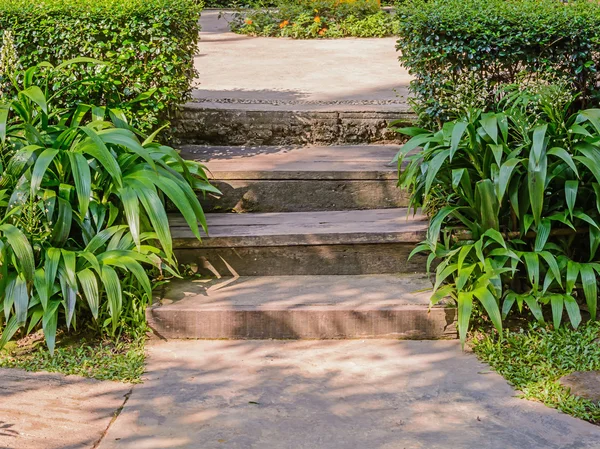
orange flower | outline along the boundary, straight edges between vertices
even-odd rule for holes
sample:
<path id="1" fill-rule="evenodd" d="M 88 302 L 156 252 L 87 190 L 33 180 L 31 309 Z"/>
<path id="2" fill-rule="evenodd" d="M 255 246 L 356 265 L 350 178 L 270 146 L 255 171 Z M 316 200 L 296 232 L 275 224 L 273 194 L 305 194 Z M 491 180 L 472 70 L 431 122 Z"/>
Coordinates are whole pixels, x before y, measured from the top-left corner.
<path id="1" fill-rule="evenodd" d="M 286 27 L 289 23 L 289 21 L 287 20 L 285 20 L 281 23 L 280 23 L 279 27 L 282 28 Z"/>
<path id="2" fill-rule="evenodd" d="M 322 28 L 319 32 L 318 34 L 322 36 L 324 35 L 327 30 L 327 28 Z"/>
<path id="3" fill-rule="evenodd" d="M 245 22 L 246 24 L 250 25 L 254 22 L 250 19 L 246 19 Z"/>
<path id="4" fill-rule="evenodd" d="M 314 19 L 314 22 L 319 23 L 321 22 L 321 18 L 318 16 L 317 15 Z"/>

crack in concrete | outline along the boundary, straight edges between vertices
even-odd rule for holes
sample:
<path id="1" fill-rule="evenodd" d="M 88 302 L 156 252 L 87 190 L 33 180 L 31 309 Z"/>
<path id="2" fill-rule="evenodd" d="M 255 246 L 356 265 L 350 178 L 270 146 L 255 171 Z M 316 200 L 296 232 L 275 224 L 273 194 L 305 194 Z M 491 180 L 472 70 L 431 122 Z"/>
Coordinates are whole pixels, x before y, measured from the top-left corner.
<path id="1" fill-rule="evenodd" d="M 107 434 L 109 430 L 113 424 L 117 419 L 121 413 L 129 399 L 133 391 L 133 385 L 129 390 L 124 396 L 124 400 L 120 407 L 114 413 L 113 417 L 104 431 L 100 437 L 93 445 L 91 449 L 97 449 Z"/>

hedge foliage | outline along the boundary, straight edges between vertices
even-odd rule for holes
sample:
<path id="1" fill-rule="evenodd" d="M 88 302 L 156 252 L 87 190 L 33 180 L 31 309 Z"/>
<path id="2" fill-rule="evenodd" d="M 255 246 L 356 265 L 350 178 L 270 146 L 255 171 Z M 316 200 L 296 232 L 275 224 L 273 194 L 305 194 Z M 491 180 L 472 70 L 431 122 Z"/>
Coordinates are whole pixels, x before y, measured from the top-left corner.
<path id="1" fill-rule="evenodd" d="M 0 35 L 7 29 L 12 30 L 21 67 L 30 67 L 44 60 L 54 64 L 81 56 L 103 60 L 107 65 L 89 64 L 64 74 L 62 79 L 54 80 L 53 86 L 58 90 L 72 81 L 93 77 L 93 82 L 81 82 L 74 91 L 71 87 L 64 95 L 66 104 L 81 102 L 114 107 L 119 105 L 137 126 L 147 130 L 169 119 L 178 105 L 186 101 L 196 74 L 193 63 L 199 32 L 198 20 L 202 5 L 198 0 L 0 0 Z"/>
<path id="2" fill-rule="evenodd" d="M 399 5 L 399 38 L 397 48 L 401 53 L 400 60 L 414 77 L 412 87 L 418 112 L 443 119 L 449 102 L 467 101 L 463 98 L 450 98 L 466 82 L 471 83 L 470 94 L 484 98 L 497 91 L 498 86 L 521 82 L 523 78 L 539 76 L 563 79 L 572 84 L 575 91 L 580 92 L 580 106 L 585 106 L 598 97 L 598 68 L 600 61 L 600 3 L 583 0 L 577 0 L 566 3 L 556 0 L 415 0 Z"/>

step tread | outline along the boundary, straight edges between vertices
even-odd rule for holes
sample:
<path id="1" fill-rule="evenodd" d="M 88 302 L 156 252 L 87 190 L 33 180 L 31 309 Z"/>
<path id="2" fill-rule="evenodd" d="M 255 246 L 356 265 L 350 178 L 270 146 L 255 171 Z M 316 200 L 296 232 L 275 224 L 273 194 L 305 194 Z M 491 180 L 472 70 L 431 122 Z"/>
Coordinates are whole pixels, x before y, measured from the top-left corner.
<path id="1" fill-rule="evenodd" d="M 329 276 L 325 275 L 291 276 L 245 276 L 233 278 L 186 280 L 171 283 L 162 298 L 160 307 L 163 311 L 194 312 L 220 310 L 235 310 L 278 311 L 304 309 L 328 311 L 329 310 L 388 310 L 416 307 L 428 307 L 432 289 L 432 285 L 428 277 L 422 273 L 411 274 L 387 275 Z"/>
<path id="2" fill-rule="evenodd" d="M 230 214 L 207 214 L 207 219 L 210 237 L 206 237 L 200 242 L 196 239 L 180 215 L 170 215 L 171 230 L 175 247 L 270 246 L 353 244 L 380 243 L 416 243 L 424 239 L 428 223 L 427 217 L 421 214 L 414 215 L 405 208 L 381 209 L 338 211 L 264 213 Z"/>
<path id="3" fill-rule="evenodd" d="M 185 159 L 196 160 L 206 164 L 214 179 L 224 180 L 233 179 L 266 179 L 279 180 L 310 179 L 353 179 L 360 180 L 383 179 L 397 179 L 397 165 L 391 162 L 399 149 L 399 145 L 362 145 L 328 146 L 218 146 L 188 145 L 181 148 L 181 154 Z"/>

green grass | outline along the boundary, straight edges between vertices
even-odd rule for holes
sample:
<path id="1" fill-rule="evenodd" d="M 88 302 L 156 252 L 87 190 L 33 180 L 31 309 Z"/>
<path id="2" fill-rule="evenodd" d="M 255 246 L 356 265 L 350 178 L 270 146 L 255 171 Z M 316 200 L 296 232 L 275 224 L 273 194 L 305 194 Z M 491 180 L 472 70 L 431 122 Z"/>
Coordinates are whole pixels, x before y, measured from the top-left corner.
<path id="1" fill-rule="evenodd" d="M 82 376 L 102 380 L 120 381 L 130 383 L 140 383 L 144 368 L 145 354 L 143 338 L 132 339 L 124 338 L 117 342 L 95 338 L 84 337 L 80 335 L 67 337 L 58 344 L 52 358 L 43 342 L 43 338 L 24 340 L 13 342 L 0 352 L 0 368 L 17 368 L 29 371 L 43 371 Z"/>
<path id="2" fill-rule="evenodd" d="M 600 370 L 600 322 L 582 324 L 577 330 L 563 326 L 557 332 L 538 325 L 532 325 L 528 331 L 512 332 L 507 329 L 501 342 L 487 334 L 478 333 L 472 341 L 473 349 L 480 359 L 486 362 L 497 372 L 504 376 L 514 387 L 522 392 L 522 398 L 536 400 L 570 415 L 600 425 L 600 405 L 571 395 L 568 390 L 560 385 L 558 381 L 561 377 L 575 371 L 585 371 Z"/>

